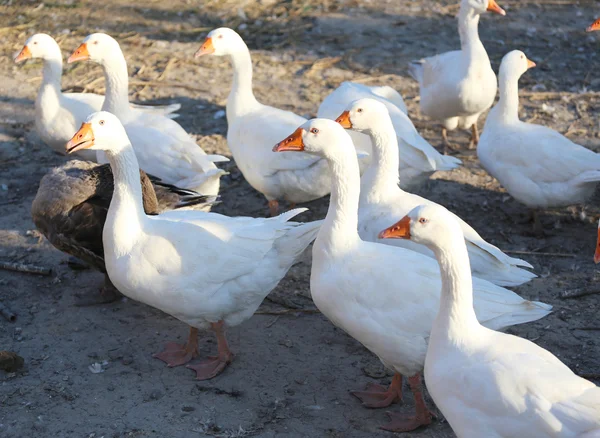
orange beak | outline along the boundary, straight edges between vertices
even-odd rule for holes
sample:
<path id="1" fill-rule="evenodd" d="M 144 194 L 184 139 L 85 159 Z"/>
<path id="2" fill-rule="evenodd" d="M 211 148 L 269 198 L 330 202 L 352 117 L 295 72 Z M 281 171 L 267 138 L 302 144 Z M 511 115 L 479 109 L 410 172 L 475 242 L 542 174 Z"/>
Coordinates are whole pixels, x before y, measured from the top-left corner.
<path id="1" fill-rule="evenodd" d="M 72 138 L 66 145 L 65 147 L 68 154 L 75 152 L 80 150 L 89 148 L 94 145 L 95 140 L 93 131 L 90 123 L 82 123 L 81 128 L 77 132 Z"/>
<path id="2" fill-rule="evenodd" d="M 528 59 L 527 60 L 528 69 L 530 69 L 536 67 L 536 63 Z"/>
<path id="3" fill-rule="evenodd" d="M 381 232 L 378 237 L 381 239 L 391 238 L 398 239 L 410 239 L 410 227 L 411 219 L 407 216 L 406 216 L 395 224 Z"/>
<path id="4" fill-rule="evenodd" d="M 198 57 L 206 55 L 213 54 L 215 51 L 211 37 L 207 37 L 202 45 L 199 50 L 195 53 L 194 57 Z"/>
<path id="5" fill-rule="evenodd" d="M 501 15 L 504 16 L 506 15 L 506 12 L 497 4 L 495 0 L 489 0 L 487 11 L 496 13 Z"/>
<path id="6" fill-rule="evenodd" d="M 347 129 L 351 129 L 352 127 L 352 123 L 351 123 L 349 111 L 344 111 L 335 121 L 340 124 L 343 128 Z"/>
<path id="7" fill-rule="evenodd" d="M 594 257 L 594 261 L 596 264 L 600 263 L 600 227 L 598 230 L 597 244 Z"/>
<path id="8" fill-rule="evenodd" d="M 273 152 L 292 151 L 304 151 L 304 144 L 302 138 L 303 128 L 299 127 L 292 134 L 285 139 L 274 146 Z"/>
<path id="9" fill-rule="evenodd" d="M 598 19 L 585 30 L 588 32 L 590 32 L 600 30 L 600 19 Z"/>
<path id="10" fill-rule="evenodd" d="M 82 43 L 70 56 L 67 61 L 69 63 L 73 63 L 73 62 L 89 60 L 90 59 L 90 55 L 86 43 Z"/>
<path id="11" fill-rule="evenodd" d="M 14 59 L 14 63 L 19 63 L 27 59 L 30 59 L 32 56 L 31 52 L 28 46 L 26 45 L 25 45 L 20 52 Z"/>

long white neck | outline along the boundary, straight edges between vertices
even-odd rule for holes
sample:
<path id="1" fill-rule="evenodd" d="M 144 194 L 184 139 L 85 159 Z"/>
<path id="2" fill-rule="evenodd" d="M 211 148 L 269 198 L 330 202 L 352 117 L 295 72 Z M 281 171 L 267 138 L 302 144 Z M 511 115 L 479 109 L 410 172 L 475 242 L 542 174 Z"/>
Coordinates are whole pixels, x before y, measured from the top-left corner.
<path id="1" fill-rule="evenodd" d="M 376 203 L 382 200 L 390 191 L 399 189 L 399 153 L 397 136 L 391 120 L 389 116 L 385 116 L 374 125 L 369 132 L 370 137 L 373 145 L 372 152 L 373 156 L 370 165 L 364 173 L 361 179 L 361 183 L 360 200 L 361 204 L 366 203 Z"/>
<path id="2" fill-rule="evenodd" d="M 519 76 L 513 73 L 501 69 L 500 73 L 499 82 L 500 98 L 494 110 L 495 116 L 505 123 L 513 123 L 519 121 L 518 115 L 519 105 L 519 93 L 518 84 Z"/>
<path id="3" fill-rule="evenodd" d="M 106 150 L 106 155 L 111 166 L 114 179 L 114 190 L 108 213 L 103 236 L 106 247 L 107 238 L 111 239 L 113 245 L 109 245 L 118 253 L 125 253 L 135 245 L 142 229 L 142 224 L 147 218 L 144 212 L 138 161 L 131 145 L 128 143 L 117 149 Z"/>
<path id="4" fill-rule="evenodd" d="M 62 69 L 63 65 L 60 50 L 58 50 L 58 54 L 44 59 L 43 66 L 43 77 L 36 101 L 36 109 L 39 113 L 38 115 L 43 118 L 44 116 L 53 117 L 60 104 L 61 90 L 61 83 Z"/>
<path id="5" fill-rule="evenodd" d="M 466 57 L 467 61 L 475 61 L 477 60 L 490 62 L 484 47 L 479 37 L 478 30 L 478 26 L 480 15 L 473 8 L 465 7 L 460 9 L 458 20 L 459 22 L 459 32 L 462 52 Z"/>
<path id="6" fill-rule="evenodd" d="M 329 253 L 343 251 L 359 241 L 358 230 L 358 209 L 360 189 L 360 173 L 357 159 L 355 154 L 339 151 L 326 157 L 331 171 L 332 187 L 328 211 L 315 243 L 315 250 L 323 250 Z M 354 150 L 353 146 L 347 150 Z M 347 141 L 351 141 L 349 136 Z"/>
<path id="7" fill-rule="evenodd" d="M 249 50 L 242 40 L 243 47 L 231 54 L 231 58 L 233 67 L 233 79 L 232 88 L 227 101 L 226 110 L 228 123 L 232 123 L 235 118 L 245 114 L 256 107 L 258 103 L 253 93 L 252 84 L 252 77 L 253 73 L 252 62 Z"/>
<path id="8" fill-rule="evenodd" d="M 462 343 L 465 339 L 474 333 L 480 326 L 473 307 L 473 289 L 469 258 L 466 245 L 462 233 L 458 232 L 443 236 L 444 244 L 432 249 L 440 266 L 442 287 L 439 311 L 432 327 L 431 342 L 443 341 L 452 343 L 454 345 Z"/>
<path id="9" fill-rule="evenodd" d="M 110 112 L 120 117 L 127 115 L 130 111 L 128 92 L 128 74 L 126 60 L 120 50 L 112 53 L 110 57 L 102 62 L 105 80 L 105 98 L 102 110 Z"/>

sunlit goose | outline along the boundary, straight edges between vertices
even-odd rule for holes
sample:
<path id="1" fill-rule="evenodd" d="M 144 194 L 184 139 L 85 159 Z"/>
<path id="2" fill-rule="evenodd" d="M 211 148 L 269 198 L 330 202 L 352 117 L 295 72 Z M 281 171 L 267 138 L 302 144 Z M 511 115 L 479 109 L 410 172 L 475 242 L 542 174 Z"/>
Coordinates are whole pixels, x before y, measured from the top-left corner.
<path id="1" fill-rule="evenodd" d="M 409 72 L 420 84 L 420 107 L 423 114 L 442 123 L 442 137 L 446 148 L 450 146 L 447 137 L 447 130 L 472 128 L 471 148 L 479 141 L 477 122 L 480 115 L 492 106 L 497 93 L 497 80 L 486 51 L 479 37 L 478 26 L 480 15 L 489 11 L 505 16 L 505 11 L 499 7 L 495 0 L 462 0 L 458 19 L 461 50 L 448 52 L 413 62 L 409 65 Z"/>
<path id="2" fill-rule="evenodd" d="M 373 143 L 372 160 L 361 179 L 358 231 L 362 240 L 404 247 L 432 257 L 435 255 L 425 246 L 416 244 L 409 240 L 384 240 L 378 239 L 379 232 L 406 214 L 415 207 L 422 204 L 437 205 L 431 201 L 405 191 L 399 187 L 398 156 L 397 140 L 391 119 L 385 105 L 378 101 L 368 98 L 364 98 L 351 103 L 336 121 L 346 128 L 368 135 Z M 470 226 L 456 215 L 455 217 L 460 223 L 467 242 L 471 263 L 471 269 L 476 276 L 502 286 L 515 286 L 533 279 L 536 275 L 519 267 L 520 266 L 531 268 L 530 264 L 522 260 L 509 257 L 496 247 L 487 242 Z"/>
<path id="3" fill-rule="evenodd" d="M 242 38 L 230 28 L 219 28 L 210 32 L 196 55 L 230 56 L 233 66 L 233 84 L 227 101 L 226 110 L 228 125 L 227 142 L 238 167 L 250 185 L 265 196 L 268 201 L 272 216 L 278 212 L 280 200 L 285 200 L 293 204 L 306 202 L 320 198 L 328 194 L 330 189 L 330 174 L 326 161 L 320 158 L 306 154 L 274 154 L 271 146 L 307 120 L 294 113 L 262 104 L 255 98 L 252 87 L 252 63 L 249 50 Z"/>
<path id="4" fill-rule="evenodd" d="M 586 32 L 591 32 L 600 30 L 600 19 L 598 19 L 593 23 L 586 29 L 588 31 Z"/>
<path id="5" fill-rule="evenodd" d="M 64 154 L 64 144 L 69 140 L 90 113 L 101 110 L 104 100 L 104 96 L 91 93 L 62 93 L 61 88 L 61 80 L 63 63 L 60 48 L 54 39 L 49 35 L 40 33 L 30 37 L 14 60 L 19 63 L 29 59 L 43 59 L 43 77 L 35 104 L 36 112 L 35 124 L 38 134 L 43 141 L 59 153 Z M 173 105 L 155 106 L 132 105 L 135 111 L 147 111 L 172 117 L 176 116 L 175 112 L 181 107 L 178 103 Z M 78 155 L 88 160 L 96 161 L 96 153 L 92 151 L 81 151 Z"/>
<path id="6" fill-rule="evenodd" d="M 411 121 L 406 114 L 406 107 L 392 101 L 393 95 L 386 89 L 368 87 L 364 85 L 349 82 L 345 82 L 322 101 L 318 111 L 318 117 L 323 118 L 335 119 L 350 103 L 361 98 L 370 98 L 378 100 L 386 106 L 392 121 L 400 154 L 400 160 L 398 164 L 401 180 L 401 186 L 405 188 L 418 186 L 422 183 L 435 171 L 447 171 L 458 167 L 462 162 L 457 158 L 440 154 L 419 134 Z M 367 135 L 357 132 L 349 132 L 357 150 L 371 154 L 372 142 Z"/>
<path id="7" fill-rule="evenodd" d="M 105 34 L 96 33 L 88 36 L 75 52 L 69 57 L 68 62 L 89 60 L 100 64 L 104 71 L 106 86 L 106 96 L 102 109 L 116 115 L 124 126 L 136 152 L 141 168 L 148 173 L 158 177 L 165 182 L 180 187 L 194 190 L 207 195 L 217 195 L 219 190 L 219 179 L 225 172 L 215 166 L 213 162 L 228 161 L 224 156 L 208 155 L 203 151 L 178 123 L 164 116 L 132 111 L 128 98 L 128 79 L 127 64 L 117 41 Z M 100 154 L 100 161 L 105 162 L 105 158 Z"/>
<path id="8" fill-rule="evenodd" d="M 499 181 L 506 190 L 517 200 L 532 209 L 538 209 L 571 205 L 583 202 L 592 195 L 600 178 L 600 155 L 577 144 L 555 131 L 547 127 L 520 121 L 518 115 L 519 104 L 518 81 L 521 75 L 535 65 L 520 51 L 512 51 L 503 58 L 500 69 L 500 100 L 489 113 L 477 152 L 479 159 L 486 170 Z M 534 213 L 534 229 L 538 234 L 543 231 L 537 215 Z"/>
<path id="9" fill-rule="evenodd" d="M 460 225 L 453 215 L 439 205 L 418 206 L 399 222 L 382 233 L 385 237 L 407 238 L 429 247 L 435 254 L 440 266 L 442 280 L 439 310 L 431 329 L 425 365 L 425 380 L 431 396 L 459 438 L 506 437 L 564 438 L 594 438 L 600 436 L 600 388 L 575 374 L 550 352 L 525 339 L 491 330 L 480 324 L 473 309 L 473 289 L 468 254 Z"/>
<path id="10" fill-rule="evenodd" d="M 163 352 L 155 356 L 171 366 L 183 365 L 198 356 L 197 341 L 197 329 L 213 328 L 217 337 L 218 355 L 188 367 L 195 370 L 198 379 L 209 379 L 220 373 L 233 358 L 225 337 L 225 328 L 238 325 L 252 316 L 264 298 L 278 283 L 317 234 L 321 221 L 304 224 L 287 221 L 306 209 L 297 209 L 270 219 L 226 216 L 198 211 L 172 211 L 153 216 L 144 214 L 138 163 L 127 134 L 117 117 L 107 112 L 99 112 L 90 116 L 66 147 L 70 153 L 85 148 L 105 151 L 115 178 L 115 187 L 106 220 L 103 235 L 106 269 L 111 280 L 117 289 L 126 296 L 159 309 L 190 325 L 189 339 L 185 345 L 170 343 Z"/>
<path id="11" fill-rule="evenodd" d="M 37 228 L 49 241 L 57 249 L 80 259 L 106 274 L 102 236 L 104 226 L 113 191 L 113 177 L 110 166 L 76 160 L 72 160 L 53 169 L 43 177 L 31 209 L 33 221 Z M 209 209 L 216 198 L 203 196 L 191 191 L 182 189 L 156 181 L 152 182 L 144 172 L 140 171 L 143 205 L 146 214 L 155 215 L 165 211 L 178 208 Z M 114 300 L 117 296 L 108 276 L 106 276 L 100 300 L 106 302 Z"/>
<path id="12" fill-rule="evenodd" d="M 323 157 L 329 162 L 333 176 L 329 210 L 314 245 L 311 278 L 311 294 L 316 305 L 325 316 L 379 357 L 385 366 L 397 373 L 388 390 L 378 387 L 355 393 L 367 407 L 384 407 L 401 398 L 402 375 L 407 376 L 415 398 L 416 416 L 407 418 L 394 415 L 393 420 L 385 429 L 401 432 L 408 431 L 430 423 L 431 415 L 424 403 L 419 375 L 423 368 L 429 333 L 439 302 L 441 283 L 439 267 L 434 259 L 410 250 L 361 240 L 357 231 L 360 182 L 358 164 L 353 152 L 354 148 L 349 134 L 336 122 L 325 119 L 314 119 L 306 123 L 274 148 L 278 151 L 303 151 Z M 542 303 L 526 301 L 514 293 L 481 279 L 474 278 L 476 312 L 481 322 L 494 329 L 536 320 L 548 314 L 551 307 Z"/>

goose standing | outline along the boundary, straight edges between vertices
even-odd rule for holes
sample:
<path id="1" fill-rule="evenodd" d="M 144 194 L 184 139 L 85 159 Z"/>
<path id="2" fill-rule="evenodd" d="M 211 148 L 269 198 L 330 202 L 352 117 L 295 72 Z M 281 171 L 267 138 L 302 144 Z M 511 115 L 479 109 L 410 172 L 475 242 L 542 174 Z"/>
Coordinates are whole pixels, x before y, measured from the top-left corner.
<path id="1" fill-rule="evenodd" d="M 458 167 L 462 162 L 457 158 L 440 154 L 420 135 L 407 115 L 405 106 L 400 95 L 389 87 L 368 87 L 361 84 L 345 82 L 324 99 L 318 110 L 317 117 L 335 119 L 350 103 L 361 98 L 371 98 L 382 102 L 386 107 L 392 120 L 399 149 L 400 157 L 398 168 L 401 178 L 400 183 L 403 188 L 407 188 L 419 186 L 435 171 L 448 171 Z M 350 132 L 354 144 L 357 150 L 371 154 L 373 144 L 367 135 L 357 132 Z M 398 94 L 396 98 L 392 92 Z"/>
<path id="2" fill-rule="evenodd" d="M 497 80 L 486 51 L 479 37 L 478 25 L 481 14 L 490 11 L 505 16 L 505 11 L 493 0 L 462 0 L 458 18 L 461 50 L 448 52 L 413 62 L 409 65 L 409 73 L 420 84 L 420 107 L 423 114 L 442 123 L 442 136 L 445 148 L 449 148 L 450 144 L 447 137 L 447 131 L 459 128 L 472 130 L 470 148 L 477 145 L 479 138 L 477 123 L 479 116 L 492 106 L 497 93 Z"/>
<path id="3" fill-rule="evenodd" d="M 392 122 L 386 106 L 381 102 L 368 98 L 364 98 L 351 103 L 336 121 L 341 124 L 344 128 L 363 133 L 369 136 L 373 146 L 371 163 L 361 178 L 358 230 L 360 236 L 363 240 L 399 246 L 413 250 L 434 258 L 434 254 L 426 247 L 407 240 L 384 240 L 378 239 L 379 232 L 394 222 L 398 217 L 402 217 L 415 207 L 422 204 L 437 205 L 431 201 L 405 191 L 399 186 L 398 157 L 397 139 Z M 465 235 L 471 262 L 471 269 L 476 276 L 501 286 L 516 286 L 533 279 L 536 275 L 519 267 L 533 268 L 530 264 L 522 260 L 509 257 L 496 247 L 487 242 L 469 225 L 456 215 Z"/>
<path id="4" fill-rule="evenodd" d="M 425 379 L 431 396 L 459 438 L 533 437 L 538 438 L 594 438 L 600 436 L 600 388 L 575 374 L 550 352 L 525 339 L 491 330 L 480 324 L 473 309 L 473 289 L 468 254 L 460 225 L 451 213 L 439 206 L 429 205 L 417 207 L 395 225 L 382 232 L 382 236 L 409 239 L 429 247 L 435 254 L 440 266 L 442 282 L 439 310 L 431 329 L 425 365 Z"/>
<path id="5" fill-rule="evenodd" d="M 420 378 L 424 363 L 430 329 L 438 306 L 441 283 L 439 268 L 435 260 L 422 254 L 402 248 L 362 241 L 357 233 L 360 177 L 351 137 L 338 123 L 325 119 L 314 119 L 301 126 L 290 136 L 274 147 L 275 151 L 303 151 L 321 156 L 328 160 L 333 176 L 329 210 L 313 247 L 313 258 L 310 283 L 312 297 L 319 310 L 337 326 L 341 328 L 380 358 L 383 364 L 396 373 L 388 391 L 379 386 L 369 386 L 368 390 L 355 393 L 367 407 L 386 407 L 401 397 L 402 375 L 407 376 L 415 399 L 416 415 L 412 417 L 392 416 L 392 422 L 382 428 L 393 431 L 405 432 L 430 423 L 432 418 L 423 400 Z M 526 301 L 514 293 L 484 280 L 475 278 L 475 308 L 480 321 L 494 329 L 536 320 L 548 314 L 551 307 L 542 303 Z"/>
<path id="6" fill-rule="evenodd" d="M 238 167 L 250 185 L 265 196 L 268 201 L 271 215 L 277 214 L 280 200 L 285 200 L 293 204 L 311 201 L 327 195 L 330 189 L 330 174 L 326 161 L 320 158 L 306 154 L 275 154 L 272 150 L 272 145 L 307 120 L 291 112 L 261 104 L 255 97 L 252 88 L 252 64 L 249 49 L 239 34 L 228 28 L 219 28 L 210 32 L 195 56 L 213 55 L 218 56 L 230 56 L 234 71 L 232 88 L 227 101 L 226 110 L 228 126 L 227 142 Z"/>
<path id="7" fill-rule="evenodd" d="M 37 228 L 55 248 L 80 259 L 101 272 L 106 273 L 102 234 L 113 191 L 113 177 L 109 164 L 101 165 L 85 161 L 71 160 L 63 165 L 53 169 L 43 177 L 31 209 L 32 219 Z M 178 208 L 188 208 L 208 210 L 215 201 L 214 197 L 207 197 L 191 191 L 178 188 L 158 181 L 152 182 L 144 172 L 140 171 L 143 205 L 146 214 L 151 215 Z M 106 274 L 102 290 L 102 302 L 113 301 L 118 295 Z"/>
<path id="8" fill-rule="evenodd" d="M 225 172 L 215 166 L 214 162 L 228 161 L 227 158 L 217 155 L 207 155 L 177 122 L 164 116 L 134 111 L 130 107 L 128 95 L 128 75 L 126 61 L 117 41 L 108 35 L 101 33 L 96 33 L 88 36 L 69 58 L 68 63 L 89 60 L 100 64 L 104 71 L 106 86 L 106 96 L 102 109 L 116 115 L 121 120 L 134 147 L 142 169 L 168 183 L 180 187 L 193 190 L 208 195 L 218 195 L 220 178 Z M 98 156 L 101 163 L 107 161 L 101 152 Z"/>
<path id="9" fill-rule="evenodd" d="M 46 34 L 40 33 L 30 37 L 14 60 L 17 64 L 28 59 L 35 59 L 39 58 L 43 60 L 43 77 L 35 104 L 36 115 L 35 122 L 37 132 L 41 139 L 54 150 L 59 153 L 64 154 L 64 144 L 69 140 L 90 113 L 101 110 L 104 100 L 104 96 L 91 93 L 62 93 L 61 88 L 61 79 L 63 67 L 62 54 L 58 45 L 52 37 Z M 177 117 L 173 113 L 180 108 L 179 104 L 159 106 L 132 105 L 133 110 L 161 114 L 171 117 Z M 90 161 L 96 161 L 96 154 L 92 151 L 82 151 L 77 155 Z"/>
<path id="10" fill-rule="evenodd" d="M 225 336 L 225 328 L 237 325 L 250 318 L 266 296 L 279 282 L 308 245 L 313 241 L 320 226 L 320 221 L 303 224 L 288 221 L 307 209 L 297 209 L 270 219 L 238 217 L 232 218 L 217 214 L 198 211 L 172 211 L 153 216 L 144 214 L 138 163 L 125 129 L 116 116 L 106 112 L 98 112 L 90 116 L 66 147 L 69 153 L 82 149 L 104 150 L 109 161 L 115 178 L 113 195 L 107 215 L 103 236 L 106 269 L 111 280 L 119 291 L 130 298 L 157 308 L 188 324 L 190 328 L 189 340 L 183 345 L 171 343 L 155 357 L 172 366 L 183 365 L 198 356 L 197 337 L 198 329 L 212 328 L 217 335 L 218 355 L 188 367 L 195 370 L 198 380 L 210 379 L 223 371 L 233 358 Z"/>
<path id="11" fill-rule="evenodd" d="M 489 113 L 477 152 L 481 164 L 515 199 L 533 210 L 534 230 L 537 234 L 544 234 L 536 209 L 573 205 L 583 202 L 592 195 L 600 178 L 600 155 L 573 142 L 559 133 L 547 127 L 520 121 L 518 115 L 519 104 L 518 83 L 520 76 L 536 64 L 526 58 L 523 52 L 517 50 L 509 53 L 503 58 L 500 69 L 500 98 L 497 104 Z"/>

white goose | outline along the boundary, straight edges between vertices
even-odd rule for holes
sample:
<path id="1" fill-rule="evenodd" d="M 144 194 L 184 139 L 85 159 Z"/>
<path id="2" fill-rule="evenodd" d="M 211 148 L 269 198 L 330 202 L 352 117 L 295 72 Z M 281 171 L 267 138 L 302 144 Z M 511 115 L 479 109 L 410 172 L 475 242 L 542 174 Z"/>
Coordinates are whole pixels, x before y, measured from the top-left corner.
<path id="1" fill-rule="evenodd" d="M 102 109 L 116 115 L 123 124 L 134 147 L 142 169 L 148 173 L 158 177 L 165 182 L 183 188 L 191 189 L 207 195 L 218 195 L 221 175 L 227 173 L 215 166 L 213 162 L 228 161 L 227 158 L 217 155 L 208 155 L 194 141 L 178 123 L 166 117 L 132 110 L 128 98 L 128 75 L 126 61 L 117 41 L 104 33 L 96 33 L 88 36 L 69 58 L 67 62 L 90 60 L 101 65 L 104 71 L 106 86 L 106 96 Z M 98 156 L 101 163 L 106 161 L 101 152 Z"/>
<path id="2" fill-rule="evenodd" d="M 380 87 L 376 88 L 349 82 L 345 82 L 324 99 L 318 110 L 317 117 L 335 119 L 350 103 L 361 98 L 371 98 L 382 102 L 386 107 L 392 120 L 401 157 L 398 166 L 401 179 L 401 187 L 406 188 L 418 186 L 435 171 L 447 171 L 458 167 L 462 162 L 457 158 L 440 154 L 420 135 L 406 114 L 406 108 L 403 101 L 399 105 L 398 99 L 402 97 L 389 87 L 384 88 Z M 372 144 L 368 136 L 358 132 L 349 132 L 357 150 L 371 154 Z M 397 95 L 394 102 L 394 96 L 390 91 L 394 91 Z"/>
<path id="3" fill-rule="evenodd" d="M 278 151 L 303 151 L 327 158 L 333 174 L 331 195 L 329 209 L 313 248 L 313 261 L 311 275 L 311 292 L 314 302 L 324 315 L 375 354 L 389 368 L 395 371 L 396 375 L 388 391 L 378 386 L 355 394 L 368 407 L 385 407 L 400 398 L 402 374 L 408 377 L 415 398 L 416 416 L 407 418 L 396 416 L 384 429 L 401 432 L 408 431 L 430 423 L 431 415 L 425 405 L 421 391 L 420 374 L 423 368 L 429 333 L 439 302 L 441 283 L 439 268 L 435 260 L 422 254 L 402 248 L 362 241 L 357 233 L 360 183 L 358 165 L 350 135 L 338 124 L 328 119 L 315 119 L 306 123 L 274 148 Z M 542 303 L 526 301 L 514 293 L 484 280 L 474 278 L 476 312 L 481 322 L 494 329 L 536 320 L 548 314 L 551 307 Z"/>
<path id="4" fill-rule="evenodd" d="M 479 141 L 477 122 L 480 115 L 492 106 L 497 92 L 497 80 L 486 51 L 479 38 L 478 25 L 481 14 L 491 11 L 505 16 L 505 11 L 499 7 L 495 0 L 462 0 L 458 19 L 461 50 L 448 52 L 410 63 L 409 73 L 420 84 L 420 107 L 423 114 L 442 123 L 442 136 L 445 147 L 450 147 L 447 137 L 447 130 L 472 128 L 471 148 Z"/>
<path id="5" fill-rule="evenodd" d="M 232 218 L 216 214 L 197 211 L 172 211 L 149 217 L 144 213 L 138 163 L 125 129 L 116 116 L 104 111 L 90 116 L 66 147 L 69 153 L 84 149 L 105 151 L 115 178 L 114 190 L 103 232 L 103 239 L 106 270 L 115 287 L 126 296 L 159 309 L 190 325 L 190 335 L 186 345 L 168 344 L 165 351 L 154 356 L 173 366 L 185 364 L 198 355 L 197 342 L 197 330 L 212 327 L 218 337 L 218 355 L 188 368 L 195 369 L 198 379 L 209 379 L 220 373 L 233 358 L 225 337 L 225 328 L 237 325 L 250 318 L 268 293 L 276 286 L 299 256 L 315 237 L 321 221 L 302 224 L 287 221 L 306 209 L 297 209 L 271 219 L 239 217 Z"/>
<path id="6" fill-rule="evenodd" d="M 481 165 L 517 200 L 532 209 L 566 206 L 583 202 L 592 195 L 600 178 L 600 155 L 573 142 L 559 133 L 547 127 L 520 121 L 518 115 L 519 104 L 518 81 L 521 75 L 535 65 L 520 51 L 512 51 L 503 58 L 500 69 L 500 98 L 498 103 L 489 113 L 477 152 Z M 543 230 L 536 211 L 534 211 L 534 230 L 540 234 Z"/>
<path id="7" fill-rule="evenodd" d="M 372 160 L 361 179 L 358 231 L 363 240 L 399 246 L 419 252 L 433 258 L 434 254 L 425 246 L 416 244 L 409 240 L 378 240 L 378 233 L 417 206 L 423 204 L 437 205 L 431 201 L 405 191 L 399 186 L 398 157 L 397 139 L 391 119 L 385 105 L 378 101 L 368 98 L 364 98 L 351 103 L 336 121 L 346 128 L 369 135 L 373 145 Z M 501 286 L 516 286 L 535 278 L 535 274 L 520 268 L 520 266 L 532 268 L 530 264 L 522 260 L 510 257 L 495 246 L 485 241 L 472 227 L 457 216 L 455 216 L 460 223 L 467 242 L 471 263 L 471 269 L 476 276 Z"/>
<path id="8" fill-rule="evenodd" d="M 575 374 L 553 354 L 525 339 L 491 330 L 480 324 L 473 309 L 473 290 L 469 268 L 469 260 L 460 225 L 451 213 L 439 206 L 418 206 L 395 225 L 381 234 L 387 237 L 406 238 L 427 246 L 435 253 L 441 269 L 442 284 L 439 310 L 431 329 L 425 365 L 425 379 L 431 396 L 459 438 L 533 437 L 538 438 L 600 438 L 600 388 Z"/>
<path id="9" fill-rule="evenodd" d="M 43 60 L 43 77 L 35 104 L 36 112 L 35 124 L 38 134 L 42 140 L 57 152 L 64 154 L 64 144 L 69 140 L 90 113 L 101 110 L 104 100 L 104 96 L 91 93 L 62 93 L 61 88 L 61 80 L 63 65 L 62 54 L 56 41 L 49 35 L 40 33 L 30 37 L 14 60 L 17 64 L 28 59 L 35 59 L 39 58 Z M 179 104 L 148 106 L 130 104 L 134 111 L 140 111 L 166 115 L 173 118 L 177 116 L 174 112 L 180 108 Z M 92 151 L 81 151 L 78 155 L 90 161 L 96 161 L 96 154 Z"/>
<path id="10" fill-rule="evenodd" d="M 274 154 L 271 146 L 307 120 L 293 113 L 262 104 L 256 100 L 252 88 L 252 64 L 249 49 L 239 34 L 228 28 L 219 28 L 210 32 L 196 55 L 230 56 L 234 72 L 232 88 L 227 101 L 226 110 L 228 125 L 227 142 L 238 167 L 250 185 L 267 198 L 272 216 L 278 212 L 278 200 L 285 200 L 293 204 L 306 202 L 320 198 L 328 194 L 330 189 L 330 173 L 325 160 L 306 154 Z"/>

